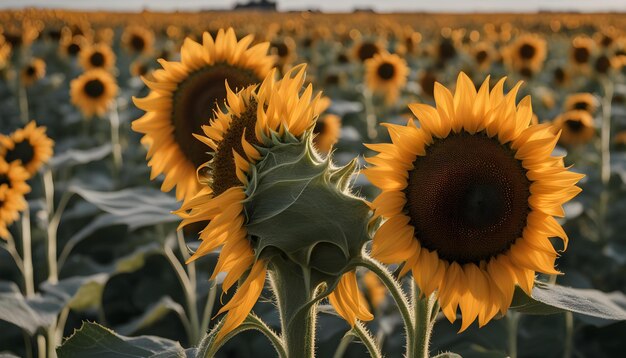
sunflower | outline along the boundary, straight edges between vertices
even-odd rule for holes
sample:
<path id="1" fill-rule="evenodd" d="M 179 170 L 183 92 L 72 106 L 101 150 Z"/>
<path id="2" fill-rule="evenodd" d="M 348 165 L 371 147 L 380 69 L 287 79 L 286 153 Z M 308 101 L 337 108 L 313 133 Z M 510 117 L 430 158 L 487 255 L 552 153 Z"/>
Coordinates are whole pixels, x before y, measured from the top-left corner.
<path id="1" fill-rule="evenodd" d="M 262 156 L 260 149 L 273 147 L 276 138 L 287 137 L 301 141 L 305 133 L 313 127 L 321 107 L 318 103 L 320 95 L 314 97 L 311 84 L 300 94 L 304 79 L 305 66 L 300 65 L 287 72 L 282 80 L 276 82 L 273 70 L 260 85 L 247 87 L 236 94 L 227 86 L 227 103 L 225 112 L 219 107 L 211 123 L 202 127 L 204 135 L 195 135 L 214 154 L 212 160 L 198 170 L 201 181 L 207 184 L 191 199 L 184 203 L 177 213 L 183 218 L 181 226 L 203 221 L 209 222 L 200 235 L 202 242 L 189 261 L 193 261 L 222 246 L 213 277 L 222 272 L 227 272 L 222 287 L 227 291 L 249 270 L 247 277 L 239 286 L 235 294 L 219 313 L 228 312 L 218 338 L 223 337 L 239 325 L 249 313 L 259 297 L 265 282 L 269 263 L 266 259 L 256 258 L 253 245 L 256 240 L 248 236 L 244 207 L 249 179 L 249 171 Z M 363 305 L 365 301 L 357 287 L 356 276 L 353 271 L 342 276 L 334 292 L 329 297 L 331 303 L 344 318 L 353 324 L 357 318 L 364 320 L 372 317 Z"/>
<path id="2" fill-rule="evenodd" d="M 400 90 L 406 85 L 409 69 L 405 60 L 397 55 L 383 52 L 375 55 L 370 59 L 365 62 L 365 82 L 367 86 L 376 93 L 380 93 L 385 95 L 385 100 L 387 104 L 393 103 L 397 100 Z"/>
<path id="3" fill-rule="evenodd" d="M 29 86 L 33 84 L 44 77 L 46 73 L 46 63 L 42 59 L 38 58 L 34 58 L 29 61 L 27 65 L 22 68 L 20 76 L 23 86 Z"/>
<path id="4" fill-rule="evenodd" d="M 422 72 L 419 79 L 419 83 L 421 88 L 422 93 L 427 95 L 432 98 L 434 97 L 434 92 L 435 84 L 437 81 L 436 73 L 431 70 L 427 70 Z"/>
<path id="5" fill-rule="evenodd" d="M 530 296 L 536 271 L 557 275 L 554 265 L 557 254 L 548 237 L 561 237 L 567 247 L 567 235 L 553 217 L 565 215 L 561 205 L 579 193 L 580 189 L 574 185 L 583 176 L 567 171 L 558 157 L 550 157 L 558 138 L 549 125 L 530 125 L 532 114 L 530 97 L 525 97 L 516 107 L 515 100 L 521 81 L 504 97 L 502 79 L 489 92 L 489 76 L 478 90 L 464 73 L 459 74 L 454 95 L 438 82 L 435 86 L 436 108 L 423 104 L 408 105 L 419 120 L 420 128 L 411 120 L 406 126 L 387 124 L 393 143 L 367 145 L 380 154 L 367 160 L 373 167 L 363 170 L 368 179 L 383 191 L 372 203 L 376 215 L 387 218 L 373 238 L 372 255 L 384 263 L 406 262 L 403 274 L 412 269 L 414 279 L 423 294 L 428 295 L 436 291 L 443 313 L 452 323 L 456 318 L 457 307 L 462 311 L 462 332 L 477 318 L 480 326 L 484 325 L 500 311 L 503 315 L 510 306 L 516 283 Z"/>
<path id="6" fill-rule="evenodd" d="M 315 147 L 322 153 L 326 154 L 330 152 L 334 144 L 338 142 L 341 130 L 341 119 L 339 116 L 332 114 L 326 114 L 318 119 L 312 132 L 317 135 L 314 138 Z"/>
<path id="7" fill-rule="evenodd" d="M 526 77 L 538 72 L 542 67 L 547 55 L 547 43 L 545 39 L 535 34 L 526 34 L 520 36 L 517 40 L 506 49 L 503 54 L 505 61 L 510 67 Z"/>
<path id="8" fill-rule="evenodd" d="M 285 37 L 285 38 L 274 40 L 270 43 L 270 53 L 275 56 L 276 60 L 276 65 L 283 67 L 290 65 L 296 57 L 296 44 L 294 40 L 289 37 Z"/>
<path id="9" fill-rule="evenodd" d="M 572 46 L 570 54 L 570 59 L 571 63 L 580 68 L 581 67 L 585 68 L 589 66 L 595 45 L 595 42 L 590 38 L 583 36 L 579 36 L 574 38 L 572 42 Z"/>
<path id="10" fill-rule="evenodd" d="M 59 44 L 59 51 L 63 57 L 69 57 L 73 58 L 78 56 L 81 51 L 81 49 L 87 45 L 88 41 L 87 39 L 80 35 L 74 36 L 68 35 L 70 36 L 64 36 L 61 40 Z"/>
<path id="11" fill-rule="evenodd" d="M 593 118 L 589 112 L 584 110 L 570 110 L 560 115 L 553 120 L 554 131 L 561 131 L 561 135 L 559 139 L 559 143 L 566 146 L 575 146 L 585 144 L 592 140 L 595 135 L 595 129 L 593 123 Z"/>
<path id="12" fill-rule="evenodd" d="M 136 106 L 148 113 L 132 123 L 133 130 L 145 134 L 142 141 L 149 144 L 148 156 L 148 165 L 152 167 L 151 179 L 162 173 L 166 176 L 161 188 L 164 191 L 169 191 L 176 186 L 176 196 L 178 200 L 194 195 L 201 188 L 195 177 L 196 169 L 207 161 L 206 146 L 193 139 L 193 135 L 201 132 L 201 126 L 208 123 L 211 115 L 226 98 L 227 94 L 224 82 L 239 89 L 252 84 L 260 83 L 269 72 L 274 62 L 273 57 L 266 55 L 270 44 L 266 42 L 249 47 L 253 40 L 253 35 L 248 35 L 238 42 L 232 27 L 226 31 L 220 29 L 215 39 L 208 33 L 204 33 L 202 45 L 187 38 L 181 50 L 181 62 L 158 61 L 164 68 L 153 72 L 154 80 L 143 79 L 151 91 L 147 97 L 133 100 Z"/>
<path id="13" fill-rule="evenodd" d="M 557 67 L 552 70 L 552 77 L 553 83 L 559 86 L 563 86 L 568 84 L 570 79 L 570 78 L 569 74 L 567 70 L 560 66 Z"/>
<path id="14" fill-rule="evenodd" d="M 136 59 L 138 60 L 133 61 L 130 66 L 130 71 L 131 75 L 135 77 L 139 77 L 148 75 L 149 72 L 150 74 L 151 69 L 148 63 L 147 62 L 140 59 Z"/>
<path id="15" fill-rule="evenodd" d="M 575 93 L 577 94 L 572 94 L 567 97 L 564 104 L 564 111 L 577 110 L 583 110 L 588 112 L 592 115 L 596 112 L 597 108 L 598 102 L 596 98 L 593 94 L 589 93 Z"/>
<path id="16" fill-rule="evenodd" d="M 139 54 L 146 54 L 151 52 L 153 48 L 154 40 L 154 33 L 148 29 L 140 26 L 128 26 L 122 35 L 122 42 L 125 47 L 129 52 Z"/>
<path id="17" fill-rule="evenodd" d="M 81 49 L 79 55 L 79 62 L 84 70 L 96 69 L 100 68 L 101 69 L 109 70 L 113 68 L 115 64 L 116 56 L 110 47 L 103 43 L 98 43 Z"/>
<path id="18" fill-rule="evenodd" d="M 118 92 L 118 87 L 114 77 L 107 71 L 100 69 L 94 69 L 85 72 L 70 83 L 70 90 L 71 102 L 80 109 L 84 116 L 89 117 L 96 115 L 100 117 L 104 117 Z"/>
<path id="19" fill-rule="evenodd" d="M 53 153 L 53 147 L 54 143 L 46 134 L 46 127 L 38 127 L 33 120 L 23 128 L 17 130 L 9 136 L 4 136 L 0 135 L 0 155 L 8 164 L 18 160 L 20 165 L 25 168 L 29 175 L 29 178 L 33 176 L 41 166 L 49 160 Z"/>
<path id="20" fill-rule="evenodd" d="M 486 42 L 480 42 L 471 47 L 471 53 L 474 60 L 479 69 L 484 70 L 489 69 L 493 60 L 495 57 L 495 51 L 492 45 Z"/>
<path id="21" fill-rule="evenodd" d="M 593 69 L 595 70 L 596 74 L 600 75 L 605 76 L 611 73 L 612 71 L 621 66 L 621 61 L 617 58 L 608 54 L 603 53 L 596 57 L 593 63 Z"/>
<path id="22" fill-rule="evenodd" d="M 7 227 L 19 218 L 19 212 L 27 208 L 27 204 L 24 195 L 31 191 L 26 181 L 30 176 L 19 163 L 15 162 L 9 164 L 0 156 L 0 238 L 6 239 L 9 235 Z"/>
<path id="23" fill-rule="evenodd" d="M 361 62 L 365 62 L 367 60 L 373 58 L 377 54 L 383 51 L 383 47 L 380 43 L 372 41 L 364 40 L 354 45 L 352 49 L 352 57 Z"/>

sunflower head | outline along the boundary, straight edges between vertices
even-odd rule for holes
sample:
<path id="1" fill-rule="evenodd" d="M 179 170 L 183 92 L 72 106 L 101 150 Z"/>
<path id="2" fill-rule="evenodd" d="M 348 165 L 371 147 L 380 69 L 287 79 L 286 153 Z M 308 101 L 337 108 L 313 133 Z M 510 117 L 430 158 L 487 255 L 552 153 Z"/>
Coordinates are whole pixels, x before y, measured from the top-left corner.
<path id="1" fill-rule="evenodd" d="M 596 98 L 593 94 L 589 93 L 575 93 L 567 97 L 564 104 L 564 111 L 577 110 L 581 110 L 586 111 L 593 115 L 597 111 L 598 102 Z"/>
<path id="2" fill-rule="evenodd" d="M 118 87 L 115 78 L 108 72 L 102 69 L 93 69 L 85 72 L 70 83 L 70 92 L 71 102 L 80 109 L 84 116 L 89 118 L 95 115 L 101 117 L 105 116 L 108 111 L 111 104 L 118 92 Z"/>
<path id="3" fill-rule="evenodd" d="M 593 118 L 588 111 L 578 109 L 565 112 L 557 117 L 553 122 L 554 130 L 561 132 L 559 143 L 566 146 L 575 146 L 585 144 L 591 141 L 595 135 L 595 130 L 593 122 Z"/>
<path id="4" fill-rule="evenodd" d="M 143 141 L 150 144 L 148 152 L 149 165 L 152 169 L 152 179 L 164 172 L 165 178 L 161 189 L 168 192 L 176 186 L 176 195 L 179 200 L 189 198 L 201 189 L 195 178 L 196 169 L 208 160 L 206 145 L 194 139 L 193 135 L 202 133 L 201 126 L 207 124 L 212 115 L 225 101 L 227 97 L 226 80 L 231 87 L 239 89 L 262 82 L 274 63 L 274 58 L 266 54 L 270 43 L 262 43 L 252 46 L 253 36 L 249 35 L 238 41 L 232 28 L 225 31 L 220 29 L 214 39 L 209 33 L 204 33 L 202 43 L 198 43 L 190 39 L 186 39 L 181 50 L 181 62 L 158 61 L 164 68 L 152 72 L 153 79 L 144 78 L 144 82 L 152 90 L 146 98 L 133 98 L 135 105 L 147 112 L 144 116 L 132 123 L 132 129 L 145 135 Z"/>
<path id="5" fill-rule="evenodd" d="M 313 140 L 316 148 L 322 153 L 325 154 L 329 154 L 333 146 L 339 140 L 341 129 L 341 119 L 339 116 L 332 114 L 327 114 L 322 116 L 317 120 L 313 130 L 314 138 Z"/>
<path id="6" fill-rule="evenodd" d="M 365 82 L 368 87 L 375 92 L 384 94 L 386 103 L 390 104 L 395 102 L 398 96 L 400 91 L 406 84 L 409 71 L 406 61 L 397 55 L 383 52 L 375 55 L 370 59 L 365 62 L 365 67 L 366 71 L 365 78 Z"/>
<path id="7" fill-rule="evenodd" d="M 379 43 L 372 41 L 364 40 L 354 45 L 353 50 L 353 57 L 360 62 L 364 62 L 382 51 L 381 45 Z"/>
<path id="8" fill-rule="evenodd" d="M 593 40 L 587 37 L 579 36 L 573 39 L 570 57 L 573 64 L 577 66 L 583 66 L 588 65 L 591 59 L 595 45 Z"/>
<path id="9" fill-rule="evenodd" d="M 145 54 L 150 52 L 153 50 L 154 38 L 154 33 L 148 29 L 140 26 L 128 26 L 125 30 L 122 36 L 122 41 L 127 50 L 132 53 L 141 54 Z"/>
<path id="10" fill-rule="evenodd" d="M 196 259 L 222 246 L 215 273 L 227 272 L 223 287 L 228 290 L 246 271 L 251 271 L 231 301 L 221 311 L 229 311 L 221 337 L 241 323 L 260 294 L 267 270 L 280 277 L 284 267 L 289 267 L 291 277 L 301 277 L 309 294 L 317 291 L 321 284 L 334 292 L 330 301 L 353 325 L 356 318 L 371 318 L 360 304 L 354 306 L 350 302 L 365 302 L 354 298 L 357 277 L 349 272 L 344 275 L 349 261 L 358 255 L 367 238 L 369 210 L 365 202 L 351 195 L 348 190 L 349 179 L 355 168 L 353 163 L 343 168 L 335 168 L 328 159 L 321 159 L 312 145 L 312 134 L 316 119 L 323 106 L 319 104 L 320 94 L 314 96 L 311 84 L 303 89 L 305 67 L 301 64 L 288 72 L 277 82 L 272 71 L 260 85 L 252 86 L 235 93 L 227 85 L 227 103 L 203 129 L 204 134 L 196 136 L 213 155 L 209 161 L 197 171 L 203 187 L 197 195 L 186 202 L 178 213 L 183 219 L 182 226 L 203 221 L 209 222 L 200 235 L 202 242 L 190 260 Z M 332 222 L 337 224 L 327 225 L 320 233 L 319 222 Z"/>
<path id="11" fill-rule="evenodd" d="M 504 50 L 503 56 L 507 65 L 521 74 L 526 77 L 530 77 L 534 73 L 538 72 L 542 67 L 547 55 L 547 41 L 542 37 L 535 34 L 526 34 L 520 36 L 517 40 Z"/>
<path id="12" fill-rule="evenodd" d="M 115 55 L 112 49 L 107 45 L 103 43 L 99 43 L 81 49 L 79 55 L 79 62 L 84 70 L 97 69 L 101 69 L 110 70 L 115 64 Z"/>
<path id="13" fill-rule="evenodd" d="M 550 156 L 558 139 L 549 125 L 530 125 L 532 114 L 530 96 L 515 104 L 520 82 L 507 95 L 503 94 L 504 79 L 489 90 L 489 77 L 477 91 L 467 75 L 460 73 L 454 95 L 439 83 L 435 85 L 436 108 L 421 103 L 409 106 L 420 122 L 419 127 L 411 121 L 405 126 L 387 124 L 393 144 L 377 144 L 367 146 L 381 154 L 366 160 L 374 166 L 363 171 L 369 180 L 383 191 L 372 203 L 376 215 L 386 219 L 373 238 L 372 255 L 385 263 L 406 262 L 404 272 L 412 270 L 415 281 L 425 296 L 436 291 L 443 311 L 449 320 L 454 321 L 458 307 L 462 313 L 462 331 L 477 318 L 481 327 L 499 312 L 507 312 L 516 284 L 530 294 L 536 271 L 555 274 L 554 264 L 557 254 L 548 237 L 561 237 L 567 244 L 567 236 L 552 216 L 563 216 L 562 204 L 581 191 L 574 185 L 582 176 L 566 171 L 560 158 Z"/>
<path id="14" fill-rule="evenodd" d="M 29 178 L 33 176 L 41 166 L 45 164 L 53 154 L 53 147 L 54 143 L 46 134 L 46 127 L 38 127 L 33 120 L 22 129 L 18 129 L 9 136 L 0 136 L 0 156 L 8 163 L 18 162 L 29 173 Z"/>
<path id="15" fill-rule="evenodd" d="M 20 76 L 23 86 L 30 86 L 44 77 L 46 73 L 46 63 L 42 59 L 38 58 L 33 58 L 22 68 Z"/>

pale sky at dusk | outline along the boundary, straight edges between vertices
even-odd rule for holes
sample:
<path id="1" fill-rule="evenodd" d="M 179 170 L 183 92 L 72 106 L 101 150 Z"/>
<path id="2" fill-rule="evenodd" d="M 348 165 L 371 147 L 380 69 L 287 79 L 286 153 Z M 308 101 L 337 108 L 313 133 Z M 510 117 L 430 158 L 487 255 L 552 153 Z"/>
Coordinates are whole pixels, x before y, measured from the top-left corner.
<path id="1" fill-rule="evenodd" d="M 329 12 L 342 12 L 351 11 L 354 7 L 369 8 L 382 12 L 403 11 L 454 12 L 501 12 L 505 11 L 522 12 L 535 12 L 539 10 L 591 12 L 626 11 L 626 0 L 604 0 L 582 1 L 560 0 L 442 0 L 433 1 L 412 0 L 278 0 L 278 10 L 295 10 L 311 8 Z M 35 7 L 76 9 L 87 10 L 105 10 L 138 11 L 144 8 L 157 11 L 211 9 L 228 9 L 241 0 L 188 0 L 184 1 L 164 0 L 118 0 L 96 1 L 74 0 L 0 0 L 0 8 L 12 8 Z"/>

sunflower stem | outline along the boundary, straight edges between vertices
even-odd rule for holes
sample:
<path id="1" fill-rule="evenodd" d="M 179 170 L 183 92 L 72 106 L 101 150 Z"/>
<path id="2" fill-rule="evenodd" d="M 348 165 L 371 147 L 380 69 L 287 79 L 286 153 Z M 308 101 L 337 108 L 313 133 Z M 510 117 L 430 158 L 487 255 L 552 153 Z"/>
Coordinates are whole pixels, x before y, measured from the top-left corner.
<path id="1" fill-rule="evenodd" d="M 610 157 L 610 139 L 611 123 L 612 101 L 614 89 L 614 86 L 611 80 L 607 79 L 603 80 L 604 95 L 602 105 L 602 115 L 601 138 L 601 180 L 605 188 L 608 184 L 611 176 Z"/>
<path id="2" fill-rule="evenodd" d="M 32 241 L 30 223 L 30 209 L 28 205 L 23 212 L 21 218 L 22 233 L 23 265 L 23 272 L 25 295 L 27 297 L 31 297 L 35 294 L 34 283 L 34 279 L 32 255 Z"/>
<path id="3" fill-rule="evenodd" d="M 200 328 L 200 332 L 207 332 L 210 322 L 217 294 L 217 283 L 213 280 L 209 281 L 210 286 L 205 305 L 201 322 Z"/>
<path id="4" fill-rule="evenodd" d="M 407 355 L 415 358 L 420 357 L 426 358 L 429 357 L 429 349 L 430 339 L 435 321 L 432 317 L 436 317 L 438 310 L 438 304 L 434 293 L 427 297 L 422 295 L 414 280 L 411 280 L 412 296 L 412 302 L 415 321 L 415 334 L 414 351 Z"/>
<path id="5" fill-rule="evenodd" d="M 344 355 L 347 349 L 350 344 L 354 339 L 354 335 L 349 330 L 342 338 L 338 346 L 333 355 L 333 358 L 342 358 Z"/>
<path id="6" fill-rule="evenodd" d="M 296 274 L 299 270 L 299 266 L 287 260 L 278 257 L 271 260 L 272 268 L 269 275 L 272 289 L 275 297 L 280 317 L 281 327 L 281 335 L 288 357 L 311 358 L 315 357 L 315 333 L 317 304 L 310 304 L 315 294 L 314 289 L 308 287 L 307 280 L 300 275 Z"/>
<path id="7" fill-rule="evenodd" d="M 361 321 L 357 321 L 353 329 L 356 334 L 359 338 L 361 342 L 365 345 L 371 358 L 382 358 L 383 356 L 381 351 L 379 345 L 374 337 L 372 337 L 370 333 Z"/>
<path id="8" fill-rule="evenodd" d="M 565 321 L 565 334 L 564 349 L 563 358 L 571 358 L 573 349 L 573 344 L 574 322 L 573 313 L 567 310 L 564 315 Z"/>
<path id="9" fill-rule="evenodd" d="M 29 107 L 28 100 L 27 91 L 25 87 L 21 82 L 21 80 L 18 80 L 18 104 L 20 111 L 20 118 L 23 124 L 27 124 L 29 120 Z"/>
<path id="10" fill-rule="evenodd" d="M 46 358 L 47 349 L 46 344 L 46 339 L 44 335 L 40 334 L 38 334 L 36 338 L 37 346 L 37 354 L 38 358 Z"/>
<path id="11" fill-rule="evenodd" d="M 509 311 L 507 314 L 508 342 L 508 354 L 510 358 L 517 358 L 517 341 L 519 321 L 521 315 L 519 312 Z"/>
<path id="12" fill-rule="evenodd" d="M 407 352 L 413 352 L 415 333 L 414 323 L 415 319 L 411 310 L 409 302 L 405 294 L 397 281 L 393 277 L 391 273 L 382 265 L 364 253 L 363 254 L 360 266 L 364 267 L 376 274 L 389 291 L 399 309 L 405 327 Z"/>
<path id="13" fill-rule="evenodd" d="M 58 221 L 54 223 L 55 216 L 54 213 L 54 186 L 52 172 L 48 167 L 43 174 L 43 185 L 44 189 L 47 212 L 48 223 L 47 228 L 47 253 L 48 275 L 48 281 L 54 285 L 58 282 L 57 248 L 57 235 Z"/>
<path id="14" fill-rule="evenodd" d="M 111 141 L 115 174 L 117 177 L 119 174 L 123 163 L 122 150 L 120 140 L 120 136 L 119 129 L 120 123 L 118 110 L 117 101 L 113 101 L 113 102 L 109 117 L 110 121 L 111 137 Z"/>
<path id="15" fill-rule="evenodd" d="M 371 140 L 375 140 L 377 136 L 377 128 L 376 130 L 377 121 L 374 104 L 373 103 L 373 97 L 372 93 L 368 88 L 364 86 L 363 91 L 363 97 L 364 101 L 363 102 L 365 110 L 367 131 L 368 138 Z"/>

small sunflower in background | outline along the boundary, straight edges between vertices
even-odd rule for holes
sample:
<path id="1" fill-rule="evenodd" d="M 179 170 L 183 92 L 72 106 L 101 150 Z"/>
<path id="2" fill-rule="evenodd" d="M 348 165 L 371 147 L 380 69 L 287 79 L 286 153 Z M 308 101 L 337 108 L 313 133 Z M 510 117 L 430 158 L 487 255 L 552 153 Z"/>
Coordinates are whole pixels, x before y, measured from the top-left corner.
<path id="1" fill-rule="evenodd" d="M 547 43 L 545 39 L 539 35 L 535 34 L 525 34 L 520 36 L 507 48 L 505 50 L 503 54 L 505 61 L 512 69 L 518 72 L 525 77 L 531 77 L 542 69 L 545 60 L 547 55 Z"/>
<path id="2" fill-rule="evenodd" d="M 495 50 L 491 44 L 486 42 L 480 42 L 471 47 L 471 54 L 474 61 L 479 70 L 486 70 L 490 68 L 492 63 L 496 56 Z"/>
<path id="3" fill-rule="evenodd" d="M 595 42 L 591 38 L 584 36 L 576 36 L 572 41 L 572 46 L 570 52 L 570 63 L 574 65 L 577 69 L 588 69 L 594 50 L 595 46 Z"/>
<path id="4" fill-rule="evenodd" d="M 124 31 L 121 39 L 124 46 L 128 51 L 134 54 L 146 54 L 150 53 L 153 49 L 155 39 L 154 34 L 151 30 L 141 26 L 128 26 Z"/>
<path id="5" fill-rule="evenodd" d="M 405 60 L 397 55 L 384 52 L 372 56 L 373 57 L 365 62 L 365 83 L 367 87 L 375 93 L 384 95 L 386 104 L 390 104 L 395 103 L 400 93 L 406 84 L 409 73 L 409 69 Z"/>
<path id="6" fill-rule="evenodd" d="M 87 46 L 81 49 L 79 55 L 79 62 L 84 70 L 99 69 L 109 70 L 113 69 L 115 65 L 116 57 L 112 49 L 106 43 L 99 43 L 93 45 Z"/>
<path id="7" fill-rule="evenodd" d="M 369 181 L 383 191 L 372 203 L 376 215 L 386 219 L 373 238 L 372 256 L 386 264 L 406 262 L 401 274 L 412 270 L 414 279 L 423 294 L 427 296 L 436 291 L 444 315 L 453 323 L 459 307 L 462 315 L 461 332 L 478 318 L 479 326 L 485 325 L 499 312 L 504 314 L 510 306 L 516 284 L 530 296 L 536 273 L 558 274 L 553 265 L 558 255 L 549 238 L 560 237 L 567 248 L 568 237 L 553 216 L 564 216 L 562 205 L 581 191 L 575 185 L 584 175 L 569 172 L 560 159 L 551 155 L 558 139 L 549 124 L 530 125 L 532 113 L 530 97 L 526 97 L 516 106 L 516 97 L 521 81 L 504 96 L 502 79 L 490 90 L 488 77 L 478 90 L 467 76 L 461 72 L 458 78 L 454 95 L 438 82 L 435 87 L 436 108 L 423 104 L 408 105 L 419 121 L 419 127 L 411 120 L 406 126 L 387 124 L 392 143 L 367 145 L 381 154 L 367 160 L 372 166 L 363 171 Z"/>
<path id="8" fill-rule="evenodd" d="M 380 280 L 377 275 L 370 271 L 368 271 L 363 275 L 362 280 L 364 285 L 366 296 L 370 302 L 372 307 L 376 309 L 380 308 L 386 299 L 387 293 L 387 289 Z"/>
<path id="9" fill-rule="evenodd" d="M 372 58 L 377 54 L 381 53 L 383 50 L 383 46 L 378 42 L 370 40 L 363 40 L 354 44 L 352 48 L 352 57 L 358 61 L 362 63 Z"/>
<path id="10" fill-rule="evenodd" d="M 237 291 L 229 302 L 221 308 L 220 313 L 227 312 L 223 326 L 218 335 L 218 341 L 243 322 L 260 296 L 273 261 L 256 256 L 254 243 L 259 241 L 250 238 L 248 231 L 252 213 L 244 210 L 244 200 L 252 200 L 247 195 L 253 194 L 248 189 L 251 167 L 263 158 L 262 154 L 286 140 L 292 145 L 300 143 L 313 126 L 322 106 L 318 103 L 320 95 L 314 97 L 311 84 L 303 90 L 305 66 L 299 65 L 290 70 L 281 80 L 275 81 L 273 72 L 268 75 L 261 85 L 253 85 L 235 93 L 228 88 L 226 110 L 218 109 L 210 124 L 202 127 L 204 134 L 195 136 L 215 155 L 199 172 L 199 179 L 205 185 L 197 195 L 183 204 L 178 213 L 183 220 L 181 226 L 201 222 L 209 223 L 199 236 L 202 242 L 189 261 L 195 260 L 222 247 L 212 278 L 222 271 L 227 273 L 222 285 L 225 291 L 232 287 L 248 271 L 246 279 L 239 283 Z M 367 309 L 364 298 L 358 288 L 354 270 L 342 275 L 335 289 L 329 296 L 330 303 L 344 319 L 354 326 L 356 319 L 369 320 L 373 318 Z M 257 171 L 260 178 L 265 175 Z"/>
<path id="11" fill-rule="evenodd" d="M 553 120 L 554 132 L 561 132 L 559 143 L 565 146 L 577 146 L 585 144 L 591 141 L 594 137 L 596 132 L 594 127 L 593 118 L 589 112 L 584 110 L 573 110 L 563 113 Z"/>
<path id="12" fill-rule="evenodd" d="M 176 187 L 176 196 L 178 200 L 188 198 L 198 192 L 200 186 L 196 179 L 196 169 L 210 159 L 204 144 L 194 139 L 194 135 L 202 132 L 201 127 L 207 124 L 213 113 L 227 98 L 225 80 L 233 88 L 241 89 L 249 85 L 260 83 L 274 65 L 274 58 L 268 55 L 269 43 L 265 42 L 252 46 L 253 36 L 249 35 L 238 41 L 232 28 L 225 31 L 220 29 L 215 39 L 208 33 L 204 33 L 202 44 L 186 38 L 181 51 L 181 62 L 158 61 L 164 68 L 152 72 L 153 80 L 143 79 L 151 91 L 146 98 L 133 98 L 135 105 L 148 113 L 131 123 L 133 130 L 144 134 L 143 143 L 149 144 L 148 165 L 152 167 L 151 179 L 164 172 L 165 179 L 160 189 L 166 192 Z"/>
<path id="13" fill-rule="evenodd" d="M 568 95 L 564 103 L 564 111 L 579 110 L 586 111 L 592 115 L 595 115 L 598 105 L 598 101 L 594 95 L 590 93 L 577 93 Z"/>
<path id="14" fill-rule="evenodd" d="M 104 117 L 108 111 L 111 104 L 115 99 L 118 92 L 118 87 L 115 78 L 107 71 L 100 69 L 94 69 L 85 72 L 70 83 L 70 91 L 71 103 L 80 109 L 85 117 L 90 118 L 94 116 Z"/>
<path id="15" fill-rule="evenodd" d="M 276 39 L 270 42 L 270 54 L 276 57 L 276 65 L 284 70 L 288 68 L 293 62 L 297 56 L 296 49 L 296 44 L 294 40 L 290 37 L 283 37 L 285 38 Z"/>
<path id="16" fill-rule="evenodd" d="M 458 56 L 458 51 L 455 44 L 454 40 L 449 36 L 441 36 L 439 40 L 435 45 L 434 50 L 434 55 L 435 63 L 438 68 L 443 68 L 448 62 L 452 60 Z"/>
<path id="17" fill-rule="evenodd" d="M 335 143 L 337 143 L 339 139 L 341 131 L 341 118 L 334 114 L 325 114 L 319 118 L 316 122 L 313 132 L 316 135 L 313 140 L 315 146 L 321 153 L 326 154 L 330 153 L 331 150 Z"/>
<path id="18" fill-rule="evenodd" d="M 129 70 L 131 75 L 135 77 L 139 77 L 148 75 L 151 71 L 152 69 L 148 63 L 144 60 L 140 59 L 137 59 L 131 63 Z"/>
<path id="19" fill-rule="evenodd" d="M 18 162 L 8 163 L 0 156 L 0 238 L 7 239 L 10 234 L 7 227 L 19 218 L 19 213 L 27 208 L 27 203 L 24 197 L 30 190 L 30 186 L 25 182 L 30 177 L 28 173 Z"/>
<path id="20" fill-rule="evenodd" d="M 560 86 L 565 86 L 569 84 L 570 80 L 570 75 L 567 69 L 566 69 L 562 66 L 556 66 L 552 71 L 552 81 L 555 85 Z"/>
<path id="21" fill-rule="evenodd" d="M 437 81 L 437 76 L 434 70 L 428 69 L 424 71 L 419 75 L 419 82 L 422 93 L 430 97 L 430 98 L 434 98 L 434 92 L 435 84 Z"/>
<path id="22" fill-rule="evenodd" d="M 45 77 L 46 71 L 46 63 L 42 59 L 38 58 L 33 58 L 21 69 L 20 76 L 21 81 L 23 86 L 27 87 L 32 85 L 36 82 L 40 80 Z"/>
<path id="23" fill-rule="evenodd" d="M 28 173 L 30 178 L 38 171 L 41 166 L 48 162 L 53 154 L 53 149 L 54 143 L 46 134 L 46 127 L 42 126 L 38 127 L 34 121 L 30 121 L 24 128 L 17 130 L 8 136 L 0 135 L 0 156 L 8 163 L 18 162 Z"/>
<path id="24" fill-rule="evenodd" d="M 611 74 L 615 70 L 621 67 L 620 61 L 615 57 L 607 53 L 600 53 L 593 61 L 592 67 L 596 74 L 600 76 L 607 76 Z"/>
<path id="25" fill-rule="evenodd" d="M 74 36 L 69 35 L 63 36 L 59 44 L 59 51 L 61 56 L 71 58 L 76 58 L 84 47 L 88 45 L 88 40 L 84 36 L 80 35 Z"/>

